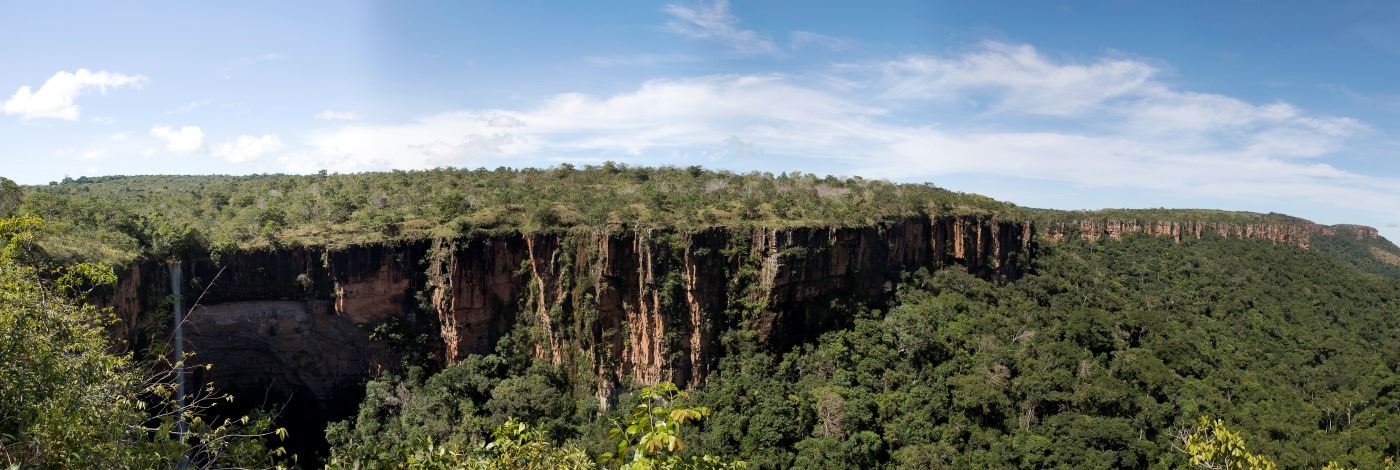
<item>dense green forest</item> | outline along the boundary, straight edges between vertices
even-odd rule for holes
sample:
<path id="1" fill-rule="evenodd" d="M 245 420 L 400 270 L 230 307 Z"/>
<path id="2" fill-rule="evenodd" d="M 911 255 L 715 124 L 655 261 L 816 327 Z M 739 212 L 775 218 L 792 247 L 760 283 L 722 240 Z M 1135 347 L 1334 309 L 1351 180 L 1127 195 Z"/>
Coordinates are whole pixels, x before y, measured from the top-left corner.
<path id="1" fill-rule="evenodd" d="M 1126 236 L 1121 241 L 1039 240 L 1029 275 L 1007 282 L 982 279 L 957 269 L 905 273 L 887 306 L 836 298 L 827 314 L 852 321 L 789 348 L 778 348 L 741 324 L 723 335 L 717 367 L 701 386 L 683 391 L 665 383 L 624 393 L 616 403 L 600 403 L 587 383 L 537 357 L 530 324 L 524 321 L 497 343 L 496 351 L 441 368 L 413 362 L 368 382 L 357 415 L 329 426 L 327 466 L 344 468 L 1213 468 L 1204 453 L 1241 448 L 1285 468 L 1380 467 L 1400 453 L 1400 250 L 1384 239 L 1357 236 L 1357 227 L 1339 226 L 1335 237 L 1313 237 L 1311 250 L 1260 240 Z M 226 399 L 214 389 L 198 389 L 186 403 L 176 399 L 168 365 L 113 353 L 103 334 L 112 312 L 86 304 L 89 292 L 114 283 L 113 267 L 140 259 L 302 244 L 338 246 L 523 231 L 673 227 L 681 231 L 713 226 L 854 226 L 918 214 L 975 213 L 1016 220 L 1160 220 L 1308 224 L 1284 215 L 1199 210 L 1039 211 L 931 186 L 798 174 L 738 174 L 691 169 L 607 166 L 516 170 L 441 170 L 343 175 L 163 176 L 86 178 L 27 188 L 0 178 L 0 333 L 0 457 L 6 465 L 60 467 L 293 466 L 299 463 L 279 449 L 284 437 L 267 411 L 242 419 L 204 414 L 211 401 Z"/>
<path id="2" fill-rule="evenodd" d="M 1136 236 L 1114 243 L 1073 242 L 1045 247 L 1033 275 L 1002 287 L 955 270 L 913 273 L 900 286 L 896 305 L 884 312 L 836 303 L 857 321 L 785 353 L 758 347 L 751 333 L 736 330 L 725 339 L 726 356 L 717 372 L 694 395 L 694 402 L 714 413 L 687 433 L 688 452 L 742 459 L 755 468 L 1129 468 L 1187 466 L 1184 438 L 1203 415 L 1218 417 L 1242 432 L 1254 449 L 1288 468 L 1321 468 L 1330 462 L 1372 469 L 1400 451 L 1400 281 L 1359 272 L 1318 253 L 1255 241 L 1209 240 L 1174 244 L 1163 238 Z M 492 427 L 514 417 L 533 424 L 556 441 L 596 452 L 606 451 L 613 416 L 597 417 L 597 403 L 507 339 L 496 355 L 474 357 L 429 377 L 417 371 L 372 381 L 358 417 L 329 429 L 337 460 L 391 463 L 427 441 L 466 446 L 489 438 Z"/>

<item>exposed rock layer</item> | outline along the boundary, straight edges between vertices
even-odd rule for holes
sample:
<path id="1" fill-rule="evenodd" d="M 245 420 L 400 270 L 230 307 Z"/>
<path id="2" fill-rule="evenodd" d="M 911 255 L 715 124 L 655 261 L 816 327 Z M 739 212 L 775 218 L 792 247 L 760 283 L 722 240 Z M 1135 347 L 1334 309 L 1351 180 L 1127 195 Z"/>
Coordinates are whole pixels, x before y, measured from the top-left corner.
<path id="1" fill-rule="evenodd" d="M 1172 238 L 1178 242 L 1187 239 L 1200 239 L 1211 236 L 1224 238 L 1261 239 L 1305 249 L 1310 248 L 1313 235 L 1335 236 L 1337 231 L 1333 227 L 1307 223 L 1233 223 L 1202 221 L 1087 219 L 1086 220 L 1051 222 L 1041 228 L 1041 233 L 1047 240 L 1054 241 L 1077 237 L 1094 241 L 1104 239 L 1119 240 L 1127 234 L 1142 234 Z M 1375 234 L 1375 229 L 1363 227 L 1356 236 L 1361 237 L 1365 228 Z"/>
<path id="2" fill-rule="evenodd" d="M 908 217 L 868 227 L 711 229 L 687 233 L 653 230 L 600 233 L 540 233 L 328 249 L 309 247 L 226 253 L 216 259 L 187 260 L 183 297 L 212 309 L 249 302 L 294 301 L 323 307 L 294 315 L 303 323 L 355 325 L 363 333 L 387 325 L 401 329 L 431 329 L 434 340 L 410 346 L 443 364 L 495 350 L 495 343 L 520 320 L 532 324 L 538 357 L 598 376 L 600 398 L 608 398 L 617 387 L 668 380 L 695 385 L 714 364 L 719 333 L 743 325 L 759 330 L 774 348 L 794 344 L 849 321 L 829 314 L 830 302 L 841 298 L 883 303 L 901 272 L 919 268 L 960 267 L 985 278 L 1005 280 L 1021 276 L 1032 253 L 1032 225 L 975 216 Z M 132 265 L 122 274 L 118 288 L 100 301 L 114 307 L 124 321 L 114 333 L 134 348 L 159 343 L 165 333 L 161 306 L 168 296 L 168 273 L 155 261 Z M 232 315 L 223 327 L 248 333 L 204 337 L 200 360 L 218 363 L 239 360 L 225 352 L 272 347 L 253 340 L 265 329 L 266 316 Z M 367 357 L 369 349 L 386 347 L 365 335 L 336 342 L 313 339 L 318 330 L 303 328 L 278 339 L 285 348 L 295 350 L 297 338 L 305 338 L 305 347 L 340 348 L 336 354 Z M 235 368 L 244 376 L 217 375 L 216 382 L 289 383 L 275 367 Z M 312 374 L 297 384 L 319 397 L 341 388 L 338 381 Z M 309 356 L 276 367 L 315 367 Z"/>
<path id="3" fill-rule="evenodd" d="M 327 404 L 358 402 L 361 382 L 392 363 L 388 345 L 370 333 L 383 329 L 429 333 L 429 341 L 395 345 L 438 365 L 493 351 L 498 340 L 520 322 L 529 324 L 536 356 L 597 379 L 597 395 L 604 404 L 622 387 L 668 380 L 692 386 L 701 383 L 716 362 L 722 332 L 742 326 L 757 331 L 772 348 L 781 349 L 850 323 L 829 308 L 833 301 L 849 300 L 877 306 L 887 301 L 900 274 L 913 269 L 958 268 L 987 279 L 1010 280 L 1024 275 L 1035 253 L 1036 228 L 1030 223 L 973 215 L 937 215 L 903 218 L 865 227 L 716 228 L 684 233 L 660 230 L 595 233 L 533 233 L 330 249 L 310 247 L 227 253 L 217 259 L 186 260 L 183 297 L 204 305 L 190 318 L 200 329 L 187 338 L 199 361 L 215 364 L 214 382 L 225 389 L 271 396 L 305 396 Z M 1302 224 L 1231 224 L 1183 221 L 1087 220 L 1046 223 L 1040 231 L 1043 240 L 1119 239 L 1130 233 L 1182 239 L 1216 237 L 1263 239 L 1308 249 L 1311 236 L 1336 234 L 1331 227 Z M 168 274 L 159 261 L 136 263 L 122 271 L 118 287 L 98 301 L 113 306 L 123 321 L 112 333 L 137 350 L 164 341 Z M 328 420 L 345 416 L 343 407 L 321 407 Z M 1372 231 L 1356 230 L 1357 237 L 1376 236 Z"/>

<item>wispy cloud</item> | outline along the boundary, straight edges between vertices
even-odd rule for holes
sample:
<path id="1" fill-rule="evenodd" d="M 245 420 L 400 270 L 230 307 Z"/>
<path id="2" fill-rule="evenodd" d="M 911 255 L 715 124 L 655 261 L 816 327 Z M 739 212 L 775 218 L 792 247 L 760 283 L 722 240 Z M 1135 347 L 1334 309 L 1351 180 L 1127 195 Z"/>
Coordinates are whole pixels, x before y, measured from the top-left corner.
<path id="1" fill-rule="evenodd" d="M 734 51 L 743 54 L 773 54 L 779 52 L 777 45 L 770 39 L 754 31 L 739 27 L 739 19 L 730 12 L 728 0 L 715 0 L 711 2 L 702 2 L 689 6 L 677 4 L 667 4 L 664 9 L 673 18 L 665 24 L 670 31 L 694 39 L 714 41 L 725 45 Z"/>
<path id="2" fill-rule="evenodd" d="M 314 118 L 320 120 L 343 121 L 351 121 L 359 119 L 359 114 L 355 112 L 349 111 L 323 110 L 315 115 Z"/>
<path id="3" fill-rule="evenodd" d="M 674 53 L 670 54 L 642 54 L 611 56 L 590 56 L 583 59 L 590 64 L 600 66 L 644 66 L 670 64 L 699 61 L 698 57 L 689 54 Z"/>
<path id="4" fill-rule="evenodd" d="M 81 95 L 94 91 L 104 94 L 109 90 L 118 88 L 133 87 L 139 88 L 149 81 L 146 77 L 139 75 L 129 75 L 104 71 L 93 72 L 87 69 L 80 69 L 75 72 L 59 71 L 41 85 L 37 91 L 27 85 L 19 88 L 0 108 L 5 114 L 21 116 L 25 120 L 46 118 L 50 119 L 77 120 L 80 116 L 80 109 L 74 101 Z"/>
<path id="5" fill-rule="evenodd" d="M 177 128 L 157 125 L 151 129 L 150 134 L 163 142 L 166 150 L 176 153 L 190 153 L 203 149 L 205 136 L 202 130 L 197 126 L 184 126 Z"/>
<path id="6" fill-rule="evenodd" d="M 795 31 L 790 34 L 790 46 L 793 50 L 797 50 L 814 47 L 820 47 L 832 51 L 843 51 L 851 49 L 854 45 L 853 41 L 843 38 L 806 31 Z"/>
<path id="7" fill-rule="evenodd" d="M 232 141 L 215 145 L 210 149 L 210 153 L 215 156 L 226 160 L 232 163 L 248 162 L 282 149 L 282 142 L 276 135 L 265 134 L 261 136 L 243 135 Z"/>
<path id="8" fill-rule="evenodd" d="M 94 148 L 96 149 L 91 149 L 84 152 L 79 156 L 80 159 L 87 160 L 91 160 L 100 159 L 107 155 L 108 150 L 105 148 Z"/>
<path id="9" fill-rule="evenodd" d="M 171 114 L 182 114 L 190 112 L 200 108 L 208 106 L 214 103 L 214 100 L 206 98 L 189 102 L 170 111 Z"/>
<path id="10" fill-rule="evenodd" d="M 1252 103 L 1233 97 L 1180 89 L 1158 79 L 1158 69 L 1137 59 L 1111 58 L 1079 62 L 1052 59 L 1025 45 L 988 43 L 963 53 L 943 56 L 919 55 L 836 69 L 837 81 L 786 75 L 722 75 L 646 82 L 633 91 L 606 96 L 571 93 L 557 95 L 534 107 L 518 109 L 468 109 L 436 114 L 397 124 L 344 126 L 307 135 L 308 150 L 282 160 L 301 169 L 354 170 L 524 164 L 542 158 L 608 158 L 654 163 L 660 154 L 729 152 L 740 141 L 752 158 L 799 158 L 860 174 L 904 180 L 927 180 L 954 174 L 1002 176 L 1055 182 L 1076 187 L 1156 190 L 1175 194 L 1353 206 L 1355 200 L 1367 200 L 1375 207 L 1400 207 L 1400 182 L 1340 169 L 1329 160 L 1368 127 L 1354 119 L 1313 114 L 1284 102 Z M 959 110 L 957 119 L 935 119 L 919 112 L 930 107 Z M 992 121 L 968 119 L 963 111 L 998 117 Z"/>
<path id="11" fill-rule="evenodd" d="M 1150 65 L 1136 60 L 1104 59 L 1086 64 L 1053 62 L 1030 46 L 990 42 L 959 56 L 912 55 L 896 60 L 853 67 L 877 71 L 880 97 L 893 100 L 926 100 L 949 104 L 969 102 L 981 103 L 992 100 L 992 110 L 1045 115 L 1072 115 L 1129 93 L 1142 91 L 1158 71 Z"/>

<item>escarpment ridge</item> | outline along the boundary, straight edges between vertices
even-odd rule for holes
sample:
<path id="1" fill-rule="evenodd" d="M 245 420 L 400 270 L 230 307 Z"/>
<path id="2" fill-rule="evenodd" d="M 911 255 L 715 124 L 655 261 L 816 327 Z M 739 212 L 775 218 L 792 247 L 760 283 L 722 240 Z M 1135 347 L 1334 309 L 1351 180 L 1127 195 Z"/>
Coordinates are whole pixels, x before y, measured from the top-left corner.
<path id="1" fill-rule="evenodd" d="M 375 174 L 223 177 L 112 177 L 33 188 L 24 201 L 27 209 L 64 228 L 39 243 L 57 261 L 106 261 L 118 266 L 118 284 L 94 298 L 121 317 L 111 334 L 133 352 L 156 351 L 169 342 L 170 259 L 181 263 L 180 298 L 201 304 L 189 314 L 185 349 L 215 366 L 205 377 L 251 406 L 266 402 L 295 402 L 283 412 L 303 413 L 310 429 L 353 412 L 366 379 L 407 364 L 433 368 L 496 350 L 503 339 L 581 380 L 571 381 L 606 407 L 620 390 L 667 380 L 691 387 L 703 383 L 724 352 L 720 338 L 732 330 L 752 334 L 762 346 L 781 351 L 854 321 L 831 312 L 834 301 L 884 306 L 904 272 L 955 268 L 995 282 L 1013 282 L 1033 272 L 1037 252 L 1059 242 L 1107 243 L 1130 236 L 1159 236 L 1181 244 L 1222 237 L 1254 240 L 1323 252 L 1363 270 L 1400 277 L 1400 251 L 1368 226 L 1324 226 L 1282 215 L 1190 210 L 1121 210 L 1074 212 L 1031 209 L 934 187 L 800 174 L 736 174 L 695 169 L 603 167 L 579 170 L 440 170 Z"/>
<path id="2" fill-rule="evenodd" d="M 237 251 L 184 260 L 183 298 L 198 299 L 205 308 L 193 310 L 191 322 L 207 315 L 241 315 L 254 323 L 260 318 L 278 322 L 289 315 L 242 315 L 237 305 L 267 309 L 259 302 L 299 302 L 312 319 L 323 316 L 360 327 L 356 330 L 303 328 L 287 331 L 252 323 L 246 328 L 272 335 L 345 334 L 344 348 L 362 348 L 377 327 L 433 329 L 431 341 L 407 346 L 441 364 L 493 351 L 496 342 L 519 322 L 531 325 L 538 357 L 598 374 L 604 386 L 667 380 L 698 384 L 713 364 L 718 333 L 741 326 L 759 331 L 774 346 L 794 344 L 848 320 L 826 316 L 824 307 L 840 296 L 876 301 L 888 295 L 889 285 L 908 269 L 955 267 L 989 279 L 1011 280 L 1023 275 L 1033 254 L 1033 228 L 1029 222 L 1002 221 L 990 216 L 905 217 L 868 227 L 714 228 L 684 232 L 654 229 L 603 232 L 563 231 L 410 241 L 347 247 L 292 247 Z M 118 286 L 98 301 L 113 308 L 121 319 L 113 334 L 133 348 L 161 341 L 163 303 L 168 297 L 169 274 L 157 260 L 134 262 L 120 270 Z M 281 378 L 283 383 L 316 391 L 342 387 L 311 375 Z M 365 376 L 392 363 L 359 360 Z M 295 363 L 297 359 L 271 358 L 267 369 Z M 284 303 L 271 311 L 292 312 Z M 204 355 L 200 359 L 217 363 L 221 358 Z M 198 355 L 207 345 L 191 344 Z"/>
<path id="3" fill-rule="evenodd" d="M 781 350 L 851 321 L 827 314 L 831 301 L 849 299 L 880 306 L 901 274 L 915 269 L 960 269 L 987 279 L 1010 282 L 1028 273 L 1038 245 L 1078 238 L 1098 242 L 1137 234 L 1166 237 L 1178 242 L 1214 237 L 1256 239 L 1310 250 L 1318 238 L 1384 241 L 1373 228 L 1353 226 L 1331 227 L 1296 221 L 1243 223 L 1109 218 L 1002 220 L 994 214 L 928 215 L 885 220 L 866 227 L 715 227 L 686 231 L 662 229 L 552 231 L 425 239 L 336 247 L 304 246 L 240 250 L 184 260 L 183 298 L 201 300 L 188 321 L 240 334 L 191 333 L 188 348 L 216 366 L 213 380 L 230 393 L 264 395 L 273 389 L 315 397 L 327 413 L 354 403 L 357 398 L 337 399 L 366 378 L 400 365 L 390 349 L 439 365 L 494 351 L 497 342 L 519 324 L 527 325 L 536 357 L 596 378 L 598 398 L 605 404 L 619 389 L 667 380 L 690 385 L 701 383 L 717 361 L 719 335 L 739 327 L 757 332 L 767 345 Z M 112 306 L 121 319 L 112 334 L 135 350 L 164 340 L 162 309 L 170 284 L 161 260 L 133 262 L 119 272 L 119 284 L 97 301 Z M 421 333 L 394 345 L 385 332 Z M 222 362 L 237 362 L 237 367 L 217 367 Z"/>

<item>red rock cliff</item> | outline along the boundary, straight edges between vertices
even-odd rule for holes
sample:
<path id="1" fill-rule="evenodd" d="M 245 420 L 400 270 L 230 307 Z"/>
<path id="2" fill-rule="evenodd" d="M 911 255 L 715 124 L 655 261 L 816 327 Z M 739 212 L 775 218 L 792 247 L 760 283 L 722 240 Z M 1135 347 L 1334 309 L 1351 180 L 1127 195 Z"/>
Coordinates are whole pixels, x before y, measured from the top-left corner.
<path id="1" fill-rule="evenodd" d="M 292 248 L 223 254 L 217 263 L 210 259 L 188 261 L 184 298 L 202 297 L 201 324 L 247 333 L 190 335 L 191 348 L 215 364 L 240 360 L 227 352 L 270 347 L 260 338 L 273 327 L 279 334 L 269 367 L 232 367 L 249 377 L 217 376 L 217 380 L 295 385 L 284 392 L 329 397 L 344 392 L 346 380 L 360 380 L 389 365 L 381 353 L 389 346 L 369 334 L 382 325 L 432 333 L 429 343 L 408 345 L 439 364 L 493 351 L 497 340 L 521 320 L 533 326 L 536 356 L 598 379 L 598 395 L 605 402 L 620 388 L 669 380 L 695 386 L 715 364 L 719 334 L 744 325 L 759 331 L 778 350 L 850 322 L 828 309 L 833 300 L 845 299 L 878 305 L 889 298 L 900 274 L 911 269 L 956 267 L 989 279 L 1008 280 L 1022 275 L 1033 252 L 1031 223 L 1000 221 L 989 217 L 940 215 L 887 221 L 870 227 L 713 229 L 682 233 L 663 230 L 514 234 L 479 238 L 340 248 Z M 118 335 L 137 347 L 160 335 L 166 312 L 158 307 L 167 294 L 168 275 L 158 263 L 138 263 L 123 273 L 119 287 L 103 300 L 128 321 Z M 249 315 L 234 306 L 278 301 L 330 306 L 283 315 Z M 323 368 L 328 374 L 287 372 L 278 368 Z M 302 346 L 319 351 L 311 355 L 291 353 Z M 358 328 L 321 328 L 335 323 Z M 318 357 L 335 363 L 317 366 Z"/>
<path id="2" fill-rule="evenodd" d="M 1261 239 L 1306 249 L 1311 247 L 1311 237 L 1317 233 L 1327 234 L 1332 228 L 1314 224 L 1268 223 L 1236 223 L 1201 221 L 1165 221 L 1098 219 L 1089 219 L 1069 222 L 1059 221 L 1046 224 L 1040 232 L 1051 242 L 1077 237 L 1094 241 L 1107 239 L 1118 240 L 1129 234 L 1143 234 L 1171 238 L 1178 242 L 1187 239 L 1200 239 L 1211 236 L 1244 239 Z"/>

